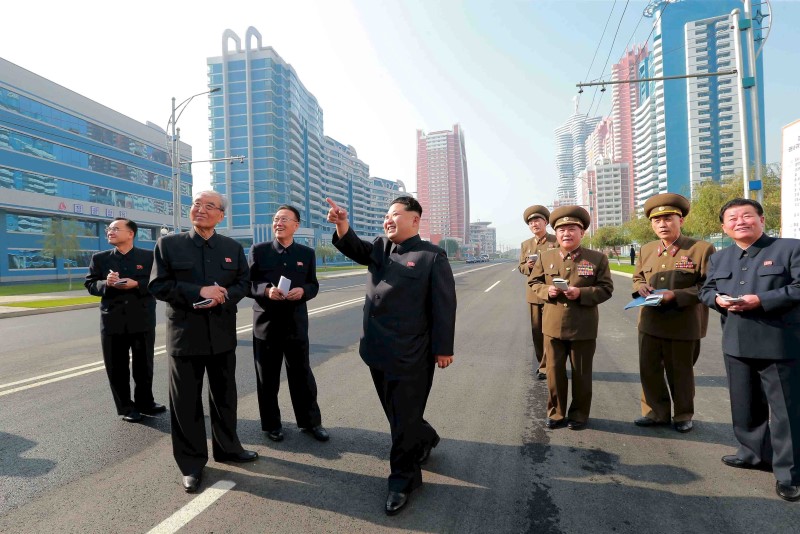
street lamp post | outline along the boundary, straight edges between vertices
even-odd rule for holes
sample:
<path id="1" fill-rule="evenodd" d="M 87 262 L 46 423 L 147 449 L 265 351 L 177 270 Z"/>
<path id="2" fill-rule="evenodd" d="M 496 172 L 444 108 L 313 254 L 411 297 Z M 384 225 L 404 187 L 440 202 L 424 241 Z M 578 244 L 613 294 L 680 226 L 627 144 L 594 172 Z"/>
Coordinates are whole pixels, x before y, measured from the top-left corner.
<path id="1" fill-rule="evenodd" d="M 188 105 L 195 97 L 207 94 L 218 92 L 221 88 L 218 87 L 193 95 L 176 106 L 176 98 L 172 96 L 172 107 L 168 127 L 171 126 L 171 137 L 170 154 L 172 175 L 173 201 L 173 226 L 175 234 L 181 232 L 181 202 L 180 179 L 180 160 L 179 149 L 180 129 L 176 127 L 178 121 L 181 115 Z"/>

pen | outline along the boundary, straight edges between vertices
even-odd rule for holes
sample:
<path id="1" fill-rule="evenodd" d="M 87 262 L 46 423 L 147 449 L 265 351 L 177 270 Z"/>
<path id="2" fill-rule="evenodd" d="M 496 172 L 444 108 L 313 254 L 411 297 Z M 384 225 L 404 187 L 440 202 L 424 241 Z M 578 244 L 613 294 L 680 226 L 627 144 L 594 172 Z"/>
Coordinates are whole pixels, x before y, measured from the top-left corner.
<path id="1" fill-rule="evenodd" d="M 214 284 L 215 286 L 220 287 L 218 283 L 215 280 Z M 227 300 L 227 295 L 224 295 L 224 300 Z"/>

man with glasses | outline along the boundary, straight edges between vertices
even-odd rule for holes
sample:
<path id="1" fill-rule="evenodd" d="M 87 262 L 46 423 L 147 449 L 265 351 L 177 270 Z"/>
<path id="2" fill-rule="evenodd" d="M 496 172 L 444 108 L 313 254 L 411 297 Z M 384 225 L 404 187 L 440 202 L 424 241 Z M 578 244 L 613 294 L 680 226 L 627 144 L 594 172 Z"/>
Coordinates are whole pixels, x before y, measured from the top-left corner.
<path id="1" fill-rule="evenodd" d="M 738 198 L 726 203 L 718 213 L 722 229 L 733 241 L 732 245 L 717 252 L 710 257 L 707 278 L 698 295 L 701 301 L 721 314 L 722 346 L 728 382 L 734 435 L 740 444 L 736 453 L 721 457 L 722 463 L 734 468 L 772 471 L 776 480 L 775 490 L 779 497 L 788 501 L 800 501 L 800 344 L 800 240 L 771 237 L 764 233 L 765 219 L 762 204 L 750 199 Z"/>
<path id="2" fill-rule="evenodd" d="M 138 422 L 142 420 L 142 414 L 153 415 L 166 411 L 166 407 L 155 402 L 152 391 L 155 331 L 156 321 L 155 315 L 156 303 L 147 286 L 153 262 L 153 252 L 133 246 L 138 228 L 135 222 L 125 218 L 115 218 L 106 230 L 107 241 L 115 248 L 94 254 L 91 259 L 87 276 L 84 284 L 90 294 L 100 297 L 101 348 L 111 390 L 118 414 L 126 422 Z M 131 398 L 129 359 L 132 363 L 132 374 L 135 386 L 133 402 Z"/>
<path id="3" fill-rule="evenodd" d="M 295 242 L 293 237 L 300 224 L 300 215 L 297 209 L 288 205 L 280 205 L 273 219 L 274 240 L 251 246 L 248 262 L 250 269 L 250 295 L 253 299 L 253 348 L 257 381 L 258 402 L 262 429 L 272 441 L 280 442 L 284 439 L 277 397 L 279 389 L 282 363 L 285 357 L 288 385 L 297 425 L 319 441 L 328 441 L 330 435 L 321 424 L 321 415 L 317 400 L 317 387 L 309 362 L 308 312 L 306 302 L 317 295 L 319 288 L 315 270 L 315 253 L 313 249 Z M 281 278 L 290 282 L 288 289 L 280 286 Z"/>
<path id="4" fill-rule="evenodd" d="M 156 298 L 166 302 L 167 330 L 167 351 L 169 358 L 169 381 L 173 454 L 183 475 L 183 487 L 188 494 L 197 491 L 208 456 L 202 399 L 203 375 L 207 373 L 213 456 L 216 461 L 247 462 L 257 460 L 258 453 L 244 450 L 237 434 L 237 396 L 235 378 L 237 336 L 236 329 L 237 304 L 248 292 L 248 265 L 242 246 L 233 239 L 216 233 L 215 228 L 225 217 L 226 199 L 214 190 L 195 193 L 190 211 L 191 231 L 161 237 L 157 242 L 149 287 Z"/>

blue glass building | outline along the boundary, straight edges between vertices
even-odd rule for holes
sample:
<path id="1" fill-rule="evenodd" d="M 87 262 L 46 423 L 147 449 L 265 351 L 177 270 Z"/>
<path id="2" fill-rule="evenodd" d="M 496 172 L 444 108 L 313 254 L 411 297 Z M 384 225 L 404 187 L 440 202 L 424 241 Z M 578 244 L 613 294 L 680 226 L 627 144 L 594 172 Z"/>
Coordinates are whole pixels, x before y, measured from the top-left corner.
<path id="1" fill-rule="evenodd" d="M 212 169 L 212 187 L 230 198 L 230 211 L 222 224 L 226 233 L 248 246 L 254 242 L 271 239 L 271 219 L 281 204 L 291 204 L 301 212 L 301 227 L 295 236 L 313 245 L 319 240 L 329 241 L 333 228 L 326 220 L 328 206 L 325 202 L 326 196 L 336 197 L 348 210 L 355 229 L 364 237 L 382 233 L 382 219 L 388 205 L 380 205 L 380 216 L 375 212 L 375 201 L 402 190 L 402 184 L 382 179 L 370 179 L 368 165 L 358 159 L 354 148 L 323 135 L 323 111 L 313 94 L 305 88 L 292 66 L 283 60 L 272 47 L 262 45 L 262 36 L 255 28 L 249 27 L 243 40 L 231 30 L 224 31 L 222 56 L 207 58 L 209 87 L 223 87 L 222 93 L 211 94 L 209 112 L 212 149 L 212 158 L 246 156 L 245 165 L 230 165 L 224 162 L 215 163 Z"/>
<path id="2" fill-rule="evenodd" d="M 727 75 L 640 83 L 640 106 L 634 113 L 634 156 L 636 171 L 635 198 L 638 209 L 653 194 L 669 191 L 688 196 L 692 195 L 692 184 L 711 179 L 716 181 L 742 170 L 741 131 L 737 99 L 740 88 L 738 76 Z M 730 27 L 729 15 L 733 9 L 744 9 L 741 0 L 652 0 L 645 10 L 645 16 L 653 17 L 655 27 L 650 56 L 640 66 L 639 77 L 663 77 L 720 72 L 737 68 L 733 51 L 734 39 L 741 39 L 745 55 L 744 34 L 737 36 Z M 758 136 L 765 147 L 763 83 L 763 55 L 756 59 L 756 74 L 761 126 Z M 749 106 L 745 112 L 747 125 L 752 124 L 752 115 Z M 755 36 L 760 37 L 758 23 L 754 20 Z M 751 141 L 748 159 L 754 161 Z M 752 130 L 746 133 L 752 141 Z"/>
<path id="3" fill-rule="evenodd" d="M 115 217 L 128 217 L 139 224 L 136 246 L 152 248 L 161 228 L 172 225 L 173 215 L 171 165 L 165 132 L 154 124 L 143 124 L 0 58 L 0 282 L 18 282 L 64 278 L 67 272 L 64 258 L 58 258 L 44 250 L 43 242 L 53 220 L 69 221 L 77 236 L 80 250 L 68 263 L 76 276 L 84 273 L 93 252 L 109 248 L 103 228 Z M 186 167 L 181 177 L 182 215 L 188 225 L 188 206 L 191 202 L 192 179 Z M 184 143 L 180 147 L 181 159 L 191 160 L 191 148 Z"/>

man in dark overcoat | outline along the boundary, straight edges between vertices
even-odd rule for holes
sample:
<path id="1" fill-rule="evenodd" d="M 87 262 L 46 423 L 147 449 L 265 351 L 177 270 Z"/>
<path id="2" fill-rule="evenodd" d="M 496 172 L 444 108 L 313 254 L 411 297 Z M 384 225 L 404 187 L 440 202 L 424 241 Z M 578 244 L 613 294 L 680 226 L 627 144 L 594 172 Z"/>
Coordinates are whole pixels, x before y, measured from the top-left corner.
<path id="1" fill-rule="evenodd" d="M 153 415 L 166 411 L 166 407 L 155 402 L 152 391 L 156 318 L 155 314 L 156 302 L 147 287 L 153 262 L 153 252 L 133 246 L 139 228 L 135 222 L 126 218 L 115 218 L 106 229 L 107 242 L 115 248 L 97 253 L 92 256 L 84 284 L 90 294 L 100 296 L 101 342 L 105 366 L 117 412 L 126 422 L 137 422 L 142 420 L 142 414 Z M 131 370 L 135 386 L 132 402 L 130 384 Z"/>
<path id="2" fill-rule="evenodd" d="M 422 208 L 417 200 L 409 196 L 400 196 L 392 202 L 384 219 L 385 237 L 379 237 L 370 242 L 359 239 L 349 224 L 346 211 L 329 199 L 330 208 L 327 220 L 337 225 L 332 239 L 334 246 L 344 254 L 358 263 L 369 266 L 363 318 L 363 332 L 359 349 L 361 357 L 369 367 L 376 390 L 390 425 L 392 438 L 390 461 L 391 466 L 385 510 L 388 515 L 394 515 L 405 507 L 410 493 L 422 484 L 421 468 L 440 439 L 438 432 L 423 418 L 435 367 L 446 368 L 453 362 L 456 306 L 455 281 L 445 250 L 421 239 L 418 234 Z"/>
<path id="3" fill-rule="evenodd" d="M 237 435 L 237 396 L 235 378 L 237 336 L 236 331 L 237 303 L 247 294 L 249 270 L 242 246 L 236 241 L 215 231 L 215 227 L 224 219 L 226 198 L 214 191 L 203 191 L 194 195 L 190 213 L 191 231 L 161 237 L 157 242 L 149 288 L 156 298 L 166 302 L 172 444 L 174 457 L 183 475 L 183 488 L 190 493 L 197 491 L 208 456 L 202 399 L 203 377 L 207 372 L 213 456 L 216 461 L 248 462 L 257 459 L 257 452 L 244 450 Z"/>

